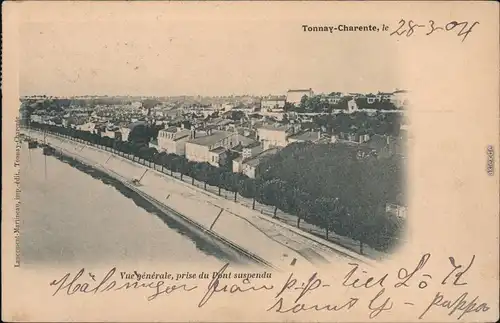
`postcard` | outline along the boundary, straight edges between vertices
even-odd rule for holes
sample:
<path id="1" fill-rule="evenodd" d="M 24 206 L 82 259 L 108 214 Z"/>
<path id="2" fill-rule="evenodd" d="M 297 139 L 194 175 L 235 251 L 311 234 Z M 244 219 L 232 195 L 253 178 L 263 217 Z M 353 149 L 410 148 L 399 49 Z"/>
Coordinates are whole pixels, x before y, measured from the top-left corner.
<path id="1" fill-rule="evenodd" d="M 497 2 L 330 2 L 326 1 L 152 2 L 26 2 L 4 2 L 2 50 L 3 64 L 2 274 L 3 320 L 15 322 L 453 322 L 493 322 L 499 317 L 499 6 Z"/>

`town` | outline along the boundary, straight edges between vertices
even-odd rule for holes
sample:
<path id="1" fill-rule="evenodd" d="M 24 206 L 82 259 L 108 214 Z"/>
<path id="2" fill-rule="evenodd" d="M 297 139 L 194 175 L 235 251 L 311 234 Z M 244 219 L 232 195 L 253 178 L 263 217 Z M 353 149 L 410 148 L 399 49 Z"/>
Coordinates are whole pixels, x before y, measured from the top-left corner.
<path id="1" fill-rule="evenodd" d="M 187 96 L 167 97 L 90 96 L 70 97 L 27 96 L 21 98 L 20 120 L 25 127 L 49 131 L 104 146 L 122 153 L 135 155 L 140 160 L 167 168 L 208 184 L 234 192 L 252 200 L 254 209 L 256 201 L 274 206 L 274 217 L 278 210 L 294 217 L 297 227 L 309 225 L 326 230 L 326 240 L 330 232 L 347 236 L 378 250 L 387 251 L 397 243 L 407 214 L 402 174 L 406 158 L 405 149 L 409 127 L 405 113 L 408 105 L 408 91 L 397 89 L 388 93 L 316 93 L 311 89 L 291 89 L 280 95 L 256 96 L 251 95 L 216 97 Z"/>

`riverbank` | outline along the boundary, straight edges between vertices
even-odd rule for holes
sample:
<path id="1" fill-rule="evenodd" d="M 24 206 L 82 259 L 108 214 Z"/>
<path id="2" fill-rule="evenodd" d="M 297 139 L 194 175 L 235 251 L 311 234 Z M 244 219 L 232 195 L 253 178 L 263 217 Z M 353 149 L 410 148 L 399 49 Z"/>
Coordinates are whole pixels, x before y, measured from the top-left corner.
<path id="1" fill-rule="evenodd" d="M 234 265 L 241 265 L 258 264 L 270 267 L 269 264 L 264 263 L 253 255 L 246 254 L 233 246 L 209 233 L 199 226 L 183 219 L 177 214 L 173 214 L 173 211 L 159 204 L 154 202 L 149 198 L 129 185 L 118 179 L 110 175 L 105 171 L 95 167 L 90 166 L 67 154 L 61 151 L 56 151 L 54 157 L 76 169 L 107 185 L 111 186 L 119 192 L 125 197 L 132 200 L 137 206 L 149 213 L 158 217 L 171 229 L 184 236 L 194 243 L 197 249 L 209 256 L 213 256 L 223 262 L 229 262 Z"/>
<path id="2" fill-rule="evenodd" d="M 313 236 L 309 237 L 298 229 L 290 227 L 242 205 L 181 181 L 162 172 L 137 163 L 107 151 L 68 139 L 48 134 L 46 141 L 55 147 L 75 156 L 84 162 L 94 167 L 100 168 L 128 183 L 134 179 L 139 180 L 140 185 L 135 188 L 149 197 L 179 213 L 200 226 L 224 238 L 245 250 L 280 268 L 286 268 L 292 263 L 298 266 L 303 265 L 318 265 L 332 262 L 356 259 L 367 263 L 371 261 L 338 246 L 329 246 L 327 242 Z M 43 135 L 38 132 L 31 132 L 32 137 L 42 139 Z"/>
<path id="3" fill-rule="evenodd" d="M 182 263 L 187 266 L 199 264 L 217 268 L 228 262 L 237 267 L 252 266 L 255 262 L 200 230 L 188 224 L 180 222 L 153 205 L 117 180 L 98 170 L 66 156 L 44 156 L 42 149 L 29 149 L 25 143 L 22 148 L 21 179 L 21 207 L 20 244 L 21 266 L 25 268 L 39 268 L 45 266 L 63 267 L 114 266 L 125 264 L 137 267 L 160 263 Z"/>

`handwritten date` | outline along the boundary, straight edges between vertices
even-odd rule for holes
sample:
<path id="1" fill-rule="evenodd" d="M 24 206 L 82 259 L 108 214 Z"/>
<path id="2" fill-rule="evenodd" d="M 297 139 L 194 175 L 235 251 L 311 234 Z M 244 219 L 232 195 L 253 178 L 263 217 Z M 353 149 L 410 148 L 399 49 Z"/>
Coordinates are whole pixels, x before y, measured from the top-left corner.
<path id="1" fill-rule="evenodd" d="M 475 26 L 481 24 L 477 21 L 472 22 L 464 21 L 460 22 L 456 21 L 451 21 L 443 25 L 439 25 L 433 20 L 429 20 L 428 23 L 418 23 L 412 20 L 399 19 L 398 25 L 396 29 L 390 33 L 390 36 L 399 36 L 410 37 L 417 34 L 417 30 L 421 30 L 428 36 L 441 31 L 444 32 L 454 32 L 458 37 L 462 37 L 462 41 L 463 43 L 472 31 Z"/>

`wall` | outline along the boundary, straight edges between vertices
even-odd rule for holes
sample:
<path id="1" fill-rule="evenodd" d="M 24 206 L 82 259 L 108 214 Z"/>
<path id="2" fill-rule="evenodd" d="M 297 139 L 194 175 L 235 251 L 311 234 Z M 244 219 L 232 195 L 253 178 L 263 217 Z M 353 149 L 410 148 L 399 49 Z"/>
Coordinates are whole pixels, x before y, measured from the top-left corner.
<path id="1" fill-rule="evenodd" d="M 275 146 L 284 147 L 287 145 L 286 132 L 283 130 L 271 130 L 262 128 L 258 128 L 258 137 L 260 142 L 264 141 L 264 150 L 268 149 L 271 146 Z"/>
<path id="2" fill-rule="evenodd" d="M 202 162 L 208 162 L 209 160 L 209 150 L 207 146 L 198 145 L 196 144 L 187 142 L 185 146 L 186 148 L 185 150 L 186 158 L 191 161 Z"/>

